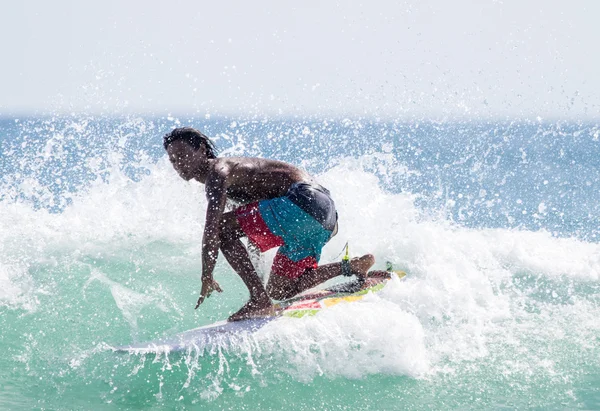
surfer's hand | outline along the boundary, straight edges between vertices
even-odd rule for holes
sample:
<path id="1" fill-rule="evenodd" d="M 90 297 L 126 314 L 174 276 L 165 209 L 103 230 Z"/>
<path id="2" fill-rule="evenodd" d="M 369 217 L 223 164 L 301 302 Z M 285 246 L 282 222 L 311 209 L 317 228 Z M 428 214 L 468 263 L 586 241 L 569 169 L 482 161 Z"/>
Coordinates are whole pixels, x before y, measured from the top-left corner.
<path id="1" fill-rule="evenodd" d="M 222 292 L 222 290 L 218 283 L 213 279 L 203 279 L 202 284 L 201 294 L 194 309 L 197 309 L 204 299 L 210 297 L 211 293 L 214 291 Z"/>

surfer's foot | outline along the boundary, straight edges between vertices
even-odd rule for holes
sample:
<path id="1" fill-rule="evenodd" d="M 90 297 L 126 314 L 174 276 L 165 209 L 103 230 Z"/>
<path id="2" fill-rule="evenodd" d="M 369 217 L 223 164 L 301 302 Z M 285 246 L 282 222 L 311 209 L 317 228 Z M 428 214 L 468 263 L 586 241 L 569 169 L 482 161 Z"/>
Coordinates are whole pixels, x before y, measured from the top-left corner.
<path id="1" fill-rule="evenodd" d="M 377 270 L 373 270 L 368 272 L 368 277 L 371 278 L 391 278 L 392 271 Z"/>
<path id="2" fill-rule="evenodd" d="M 228 318 L 228 321 L 236 321 L 259 317 L 274 315 L 274 308 L 272 304 L 270 299 L 268 297 L 263 299 L 256 299 L 252 298 L 239 310 Z"/>
<path id="3" fill-rule="evenodd" d="M 366 279 L 368 276 L 368 271 L 370 267 L 374 265 L 375 259 L 372 254 L 367 254 L 360 257 L 354 258 L 350 260 L 350 264 L 351 272 L 357 276 Z"/>

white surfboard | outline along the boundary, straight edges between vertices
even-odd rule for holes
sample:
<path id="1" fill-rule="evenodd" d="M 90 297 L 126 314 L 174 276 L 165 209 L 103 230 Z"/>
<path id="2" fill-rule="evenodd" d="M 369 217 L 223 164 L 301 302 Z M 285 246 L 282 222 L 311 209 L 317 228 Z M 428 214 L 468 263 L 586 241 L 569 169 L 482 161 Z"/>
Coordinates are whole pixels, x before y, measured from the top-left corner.
<path id="1" fill-rule="evenodd" d="M 291 299 L 279 302 L 275 306 L 277 314 L 273 316 L 256 318 L 233 322 L 223 321 L 193 329 L 168 337 L 153 341 L 116 347 L 114 351 L 134 353 L 185 351 L 202 347 L 224 336 L 237 334 L 241 332 L 254 332 L 268 323 L 283 317 L 290 317 L 297 318 L 315 315 L 322 310 L 340 303 L 350 303 L 362 299 L 367 293 L 380 291 L 394 275 L 401 279 L 406 273 L 399 271 L 392 271 L 383 275 L 371 276 L 365 281 L 356 281 L 323 289 L 311 289 Z"/>

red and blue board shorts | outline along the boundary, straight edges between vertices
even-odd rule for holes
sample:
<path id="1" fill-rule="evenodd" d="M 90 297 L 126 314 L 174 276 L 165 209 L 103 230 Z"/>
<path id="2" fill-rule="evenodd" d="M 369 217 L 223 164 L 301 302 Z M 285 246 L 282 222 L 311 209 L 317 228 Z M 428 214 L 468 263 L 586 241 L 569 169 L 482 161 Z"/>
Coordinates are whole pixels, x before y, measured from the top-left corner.
<path id="1" fill-rule="evenodd" d="M 241 228 L 249 239 L 263 252 L 275 247 L 280 247 L 273 262 L 271 273 L 293 279 L 298 278 L 308 269 L 317 267 L 323 247 L 335 233 L 337 221 L 337 214 L 334 203 L 328 190 L 317 184 L 301 182 L 292 185 L 285 196 L 252 203 L 238 208 L 235 212 Z"/>

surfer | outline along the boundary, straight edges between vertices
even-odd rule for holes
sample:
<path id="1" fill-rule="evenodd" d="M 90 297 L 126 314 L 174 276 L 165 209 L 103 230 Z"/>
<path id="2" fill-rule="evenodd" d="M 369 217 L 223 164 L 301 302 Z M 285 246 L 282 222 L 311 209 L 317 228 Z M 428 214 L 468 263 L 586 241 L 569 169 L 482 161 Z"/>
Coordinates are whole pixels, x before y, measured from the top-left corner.
<path id="1" fill-rule="evenodd" d="M 171 163 L 180 176 L 187 181 L 194 179 L 204 185 L 208 202 L 202 245 L 202 286 L 196 308 L 214 291 L 223 292 L 212 276 L 219 250 L 242 279 L 250 292 L 250 299 L 241 309 L 229 317 L 230 321 L 271 314 L 273 309 L 271 298 L 278 300 L 286 299 L 339 275 L 367 277 L 369 268 L 376 262 L 371 254 L 349 260 L 318 266 L 322 248 L 337 232 L 337 212 L 329 191 L 315 182 L 309 174 L 285 162 L 260 158 L 238 157 L 217 157 L 214 144 L 209 138 L 196 129 L 186 127 L 175 129 L 164 137 L 164 145 Z M 241 241 L 241 237 L 245 237 L 262 252 L 275 247 L 280 247 L 274 259 L 266 290 L 251 262 L 248 252 Z M 240 205 L 236 210 L 225 212 L 227 198 Z"/>

